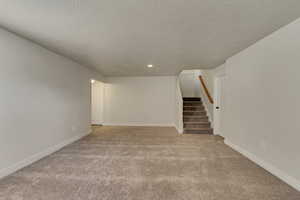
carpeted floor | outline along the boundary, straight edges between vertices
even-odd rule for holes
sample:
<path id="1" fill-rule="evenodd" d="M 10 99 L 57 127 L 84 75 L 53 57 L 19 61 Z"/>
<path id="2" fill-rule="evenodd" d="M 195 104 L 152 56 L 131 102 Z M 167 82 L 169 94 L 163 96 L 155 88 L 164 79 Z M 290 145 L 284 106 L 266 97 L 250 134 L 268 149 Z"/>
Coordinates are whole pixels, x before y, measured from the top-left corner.
<path id="1" fill-rule="evenodd" d="M 300 200 L 300 193 L 295 190 L 224 144 L 220 137 L 208 135 L 178 135 L 174 128 L 126 127 L 95 127 L 93 134 L 67 147 L 0 181 L 0 200 L 7 200 L 144 200 Z"/>

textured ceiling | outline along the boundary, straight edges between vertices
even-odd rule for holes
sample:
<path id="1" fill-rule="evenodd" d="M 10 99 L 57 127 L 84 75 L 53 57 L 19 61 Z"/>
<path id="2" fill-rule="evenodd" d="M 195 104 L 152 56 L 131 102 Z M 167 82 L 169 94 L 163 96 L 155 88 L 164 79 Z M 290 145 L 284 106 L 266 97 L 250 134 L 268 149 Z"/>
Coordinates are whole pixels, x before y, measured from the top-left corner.
<path id="1" fill-rule="evenodd" d="M 173 75 L 179 73 L 182 69 L 203 68 L 213 68 L 222 63 L 229 57 L 283 26 L 300 17 L 300 0 L 294 0 L 25 0 L 0 0 L 0 25 L 9 30 L 34 41 L 50 49 L 73 59 L 86 66 L 95 68 L 105 75 L 109 76 L 148 75 Z M 147 68 L 146 64 L 154 64 L 155 68 Z"/>

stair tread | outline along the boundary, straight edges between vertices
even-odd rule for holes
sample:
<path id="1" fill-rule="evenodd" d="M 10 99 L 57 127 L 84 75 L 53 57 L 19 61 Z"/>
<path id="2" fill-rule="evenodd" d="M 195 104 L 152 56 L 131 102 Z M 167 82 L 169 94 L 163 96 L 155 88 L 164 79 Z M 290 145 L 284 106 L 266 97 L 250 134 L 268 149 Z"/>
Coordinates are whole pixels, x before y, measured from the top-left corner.
<path id="1" fill-rule="evenodd" d="M 184 114 L 183 117 L 194 117 L 192 116 L 206 117 L 207 116 L 206 113 L 202 113 L 202 115 L 200 112 L 199 114 L 195 115 L 197 114 L 193 115 L 190 115 Z"/>
<path id="2" fill-rule="evenodd" d="M 189 112 L 194 111 L 206 111 L 204 108 L 200 107 L 184 107 L 183 110 L 186 111 L 191 111 Z"/>
<path id="3" fill-rule="evenodd" d="M 198 117 L 192 118 L 194 117 L 184 117 L 185 119 L 194 120 L 208 120 L 208 117 L 206 116 L 202 116 L 204 117 L 200 117 L 196 118 Z"/>
<path id="4" fill-rule="evenodd" d="M 205 122 L 203 122 L 199 121 L 201 122 L 197 121 L 193 122 L 189 121 L 190 122 L 184 122 L 184 124 L 210 124 L 210 122 L 209 121 Z"/>
<path id="5" fill-rule="evenodd" d="M 185 110 L 182 112 L 207 112 L 204 110 Z"/>
<path id="6" fill-rule="evenodd" d="M 203 119 L 207 118 L 207 115 L 205 114 L 201 115 L 183 115 L 184 118 L 189 119 Z M 196 117 L 192 117 L 194 116 L 198 116 L 198 118 Z"/>
<path id="7" fill-rule="evenodd" d="M 203 124 L 187 124 L 186 120 L 185 122 L 184 120 L 184 125 L 211 125 L 209 124 L 204 124 L 207 123 L 211 123 L 207 120 L 208 121 L 204 120 L 207 121 Z M 187 121 L 190 122 L 191 122 L 191 121 Z M 192 121 L 192 122 L 193 122 L 194 121 Z M 196 122 L 196 121 L 195 120 L 195 122 Z"/>
<path id="8" fill-rule="evenodd" d="M 206 131 L 205 133 L 199 132 L 184 132 L 184 134 L 195 134 L 195 135 L 199 134 L 199 135 L 203 134 L 207 135 L 211 135 L 214 133 L 211 132 L 207 133 Z"/>
<path id="9" fill-rule="evenodd" d="M 202 120 L 204 121 L 200 120 L 204 123 L 202 124 L 198 123 L 198 124 L 196 123 L 200 121 L 184 121 L 184 124 L 187 125 L 205 125 L 207 123 L 211 123 L 207 120 Z M 188 123 L 191 122 L 193 123 Z"/>
<path id="10" fill-rule="evenodd" d="M 189 130 L 196 130 L 194 131 L 199 130 L 199 131 L 202 130 L 206 130 L 204 131 L 209 130 L 214 130 L 211 128 L 206 127 L 203 127 L 199 128 L 185 128 L 183 129 L 188 131 Z"/>
<path id="11" fill-rule="evenodd" d="M 206 113 L 194 113 L 194 115 L 187 113 L 183 113 L 183 115 L 184 117 L 189 116 L 203 116 L 203 117 L 207 116 Z"/>
<path id="12" fill-rule="evenodd" d="M 183 100 L 187 101 L 191 101 L 195 100 L 198 101 L 202 99 L 199 97 L 183 97 Z"/>
<path id="13" fill-rule="evenodd" d="M 182 117 L 187 118 L 209 118 L 205 115 L 185 115 Z"/>
<path id="14" fill-rule="evenodd" d="M 205 107 L 202 105 L 183 105 L 183 107 Z"/>

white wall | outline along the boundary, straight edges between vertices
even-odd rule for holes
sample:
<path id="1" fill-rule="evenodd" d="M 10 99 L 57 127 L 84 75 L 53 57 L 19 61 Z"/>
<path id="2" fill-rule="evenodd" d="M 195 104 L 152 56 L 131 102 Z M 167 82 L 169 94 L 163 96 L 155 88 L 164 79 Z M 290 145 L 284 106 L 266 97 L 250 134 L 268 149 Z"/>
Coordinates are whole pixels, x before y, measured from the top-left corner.
<path id="1" fill-rule="evenodd" d="M 225 64 L 223 64 L 214 69 L 206 70 L 201 70 L 201 74 L 204 80 L 208 90 L 209 90 L 210 94 L 214 100 L 215 102 L 215 93 L 214 89 L 215 85 L 215 78 L 218 76 L 225 76 L 226 74 L 225 68 Z M 212 123 L 214 122 L 214 110 L 215 105 L 210 103 L 210 102 L 201 84 L 201 97 L 206 108 L 209 118 Z"/>
<path id="2" fill-rule="evenodd" d="M 299 19 L 245 50 L 229 59 L 226 64 L 227 77 L 226 84 L 226 95 L 225 128 L 226 142 L 284 180 L 300 190 L 300 125 L 299 120 L 300 108 L 299 104 L 300 100 L 300 58 L 299 54 L 300 50 L 300 19 Z"/>
<path id="3" fill-rule="evenodd" d="M 179 76 L 181 89 L 183 98 L 184 97 L 200 97 L 200 83 L 199 78 L 200 70 L 185 70 L 181 72 Z"/>
<path id="4" fill-rule="evenodd" d="M 174 126 L 175 114 L 175 100 L 176 80 L 176 76 L 158 76 L 154 77 L 111 77 L 107 78 L 107 82 L 105 85 L 105 125 L 149 125 L 170 126 Z"/>
<path id="5" fill-rule="evenodd" d="M 91 113 L 92 111 L 91 121 L 93 125 L 99 125 L 103 124 L 104 120 L 104 99 L 105 101 L 104 94 L 104 83 L 97 81 L 95 81 L 92 85 L 92 108 Z"/>
<path id="6" fill-rule="evenodd" d="M 90 78 L 101 79 L 101 76 L 82 66 L 49 51 L 26 40 L 20 38 L 4 30 L 0 29 L 0 58 L 1 62 L 0 71 L 0 178 L 40 158 L 62 146 L 81 137 L 90 132 Z"/>

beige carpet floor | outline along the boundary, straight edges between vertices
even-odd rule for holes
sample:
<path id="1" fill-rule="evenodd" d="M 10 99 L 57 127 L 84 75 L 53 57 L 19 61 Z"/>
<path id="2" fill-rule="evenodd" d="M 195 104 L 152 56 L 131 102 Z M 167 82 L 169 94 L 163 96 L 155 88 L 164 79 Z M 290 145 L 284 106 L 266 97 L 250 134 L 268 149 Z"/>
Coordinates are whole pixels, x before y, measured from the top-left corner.
<path id="1" fill-rule="evenodd" d="M 10 176 L 0 180 L 0 200 L 7 200 L 300 200 L 300 193 L 295 190 L 224 144 L 220 137 L 209 135 L 178 135 L 174 128 L 128 127 L 95 127 L 93 134 L 17 172 Z"/>

